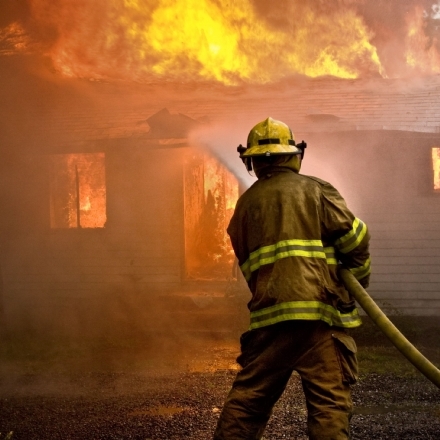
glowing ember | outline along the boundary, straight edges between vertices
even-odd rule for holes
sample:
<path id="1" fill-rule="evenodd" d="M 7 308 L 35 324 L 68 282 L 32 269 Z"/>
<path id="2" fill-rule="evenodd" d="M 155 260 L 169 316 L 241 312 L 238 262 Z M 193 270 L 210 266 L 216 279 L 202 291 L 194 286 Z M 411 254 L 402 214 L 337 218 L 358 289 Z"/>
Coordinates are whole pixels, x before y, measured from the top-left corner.
<path id="1" fill-rule="evenodd" d="M 205 154 L 191 152 L 186 159 L 185 170 L 185 252 L 187 277 L 195 279 L 231 279 L 234 256 L 229 238 L 226 233 L 226 228 L 232 215 L 238 196 L 238 183 L 235 177 L 222 165 L 215 159 Z"/>
<path id="2" fill-rule="evenodd" d="M 92 2 L 65 0 L 34 0 L 31 4 L 33 15 L 40 25 L 57 31 L 58 39 L 50 49 L 50 54 L 57 70 L 68 76 L 94 78 L 119 78 L 135 80 L 212 80 L 233 85 L 241 81 L 267 83 L 297 73 L 312 77 L 331 75 L 352 79 L 363 73 L 383 71 L 375 47 L 369 42 L 373 36 L 358 13 L 348 5 L 338 8 L 329 4 L 320 8 L 308 2 L 283 2 L 285 24 L 278 26 L 257 12 L 254 2 L 249 0 L 158 0 L 154 2 L 146 0 L 100 0 Z"/>
<path id="3" fill-rule="evenodd" d="M 436 147 L 437 148 L 432 148 L 432 154 L 433 174 L 433 186 L 435 191 L 440 191 L 440 148 Z"/>
<path id="4" fill-rule="evenodd" d="M 104 153 L 97 153 L 93 154 L 63 154 L 51 156 L 51 185 L 50 214 L 52 228 L 101 228 L 105 226 L 106 220 L 106 198 Z"/>

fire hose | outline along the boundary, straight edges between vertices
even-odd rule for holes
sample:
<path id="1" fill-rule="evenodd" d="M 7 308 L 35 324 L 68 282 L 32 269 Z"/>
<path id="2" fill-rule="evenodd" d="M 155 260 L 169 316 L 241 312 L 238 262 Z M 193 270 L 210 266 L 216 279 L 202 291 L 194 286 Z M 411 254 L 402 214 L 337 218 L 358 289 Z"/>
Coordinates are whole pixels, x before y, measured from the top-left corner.
<path id="1" fill-rule="evenodd" d="M 373 321 L 403 355 L 423 374 L 433 383 L 440 388 L 440 370 L 418 351 L 393 324 L 356 279 L 351 272 L 346 269 L 341 269 L 339 273 L 342 280 L 347 290 L 359 304 Z"/>

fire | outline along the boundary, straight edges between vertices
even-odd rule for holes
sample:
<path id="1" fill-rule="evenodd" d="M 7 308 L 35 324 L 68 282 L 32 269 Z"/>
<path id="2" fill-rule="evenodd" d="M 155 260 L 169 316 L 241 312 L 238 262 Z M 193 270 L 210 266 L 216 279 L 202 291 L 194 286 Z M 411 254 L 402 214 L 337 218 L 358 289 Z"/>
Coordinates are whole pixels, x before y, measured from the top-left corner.
<path id="1" fill-rule="evenodd" d="M 408 27 L 406 41 L 406 61 L 409 67 L 416 72 L 426 73 L 431 74 L 440 72 L 440 64 L 439 43 L 437 36 L 437 29 L 440 25 L 440 5 L 432 5 L 431 12 L 427 12 L 422 6 L 415 6 L 413 12 L 406 21 Z"/>
<path id="2" fill-rule="evenodd" d="M 24 29 L 21 24 L 17 22 L 13 22 L 4 28 L 0 30 L 0 55 L 12 55 L 18 53 L 25 53 L 29 51 L 29 47 L 31 44 L 31 40 Z"/>
<path id="3" fill-rule="evenodd" d="M 86 196 L 84 197 L 83 197 L 80 203 L 80 210 L 83 211 L 90 211 L 92 207 L 90 199 L 90 196 Z"/>
<path id="4" fill-rule="evenodd" d="M 357 12 L 349 6 L 338 8 L 327 5 L 324 12 L 309 2 L 292 2 L 285 5 L 284 23 L 280 26 L 258 13 L 253 0 L 99 0 L 92 2 L 73 0 L 34 0 L 31 4 L 34 18 L 43 26 L 57 30 L 58 39 L 48 50 L 57 70 L 67 76 L 99 79 L 114 78 L 143 81 L 167 80 L 190 81 L 199 80 L 216 81 L 230 85 L 242 82 L 261 83 L 272 82 L 293 74 L 301 74 L 313 77 L 330 75 L 346 78 L 354 78 L 364 73 L 383 71 L 375 48 L 370 42 L 373 35 Z"/>
<path id="5" fill-rule="evenodd" d="M 432 154 L 433 174 L 433 187 L 435 191 L 440 191 L 440 148 L 436 147 L 437 148 L 432 148 Z"/>
<path id="6" fill-rule="evenodd" d="M 382 2 L 367 2 L 363 0 L 308 1 L 296 0 L 269 3 L 263 0 L 33 0 L 27 3 L 30 17 L 15 19 L 0 29 L 0 56 L 22 53 L 41 52 L 50 57 L 56 70 L 64 76 L 97 80 L 123 80 L 143 82 L 194 82 L 199 81 L 218 82 L 228 85 L 247 83 L 259 84 L 272 83 L 297 74 L 313 77 L 328 75 L 344 78 L 354 78 L 373 75 L 406 77 L 417 73 L 435 74 L 440 72 L 440 0 L 430 2 L 417 0 Z"/>
<path id="7" fill-rule="evenodd" d="M 191 150 L 187 156 L 185 166 L 185 191 L 184 195 L 185 205 L 185 247 L 186 273 L 189 278 L 200 279 L 229 279 L 232 275 L 232 268 L 235 257 L 226 230 L 238 199 L 238 181 L 219 161 L 209 155 Z"/>
<path id="8" fill-rule="evenodd" d="M 105 182 L 104 153 L 94 153 L 92 154 L 59 154 L 51 157 L 51 178 L 50 187 L 51 193 L 50 206 L 51 228 L 100 228 L 105 226 L 106 220 L 106 191 Z"/>

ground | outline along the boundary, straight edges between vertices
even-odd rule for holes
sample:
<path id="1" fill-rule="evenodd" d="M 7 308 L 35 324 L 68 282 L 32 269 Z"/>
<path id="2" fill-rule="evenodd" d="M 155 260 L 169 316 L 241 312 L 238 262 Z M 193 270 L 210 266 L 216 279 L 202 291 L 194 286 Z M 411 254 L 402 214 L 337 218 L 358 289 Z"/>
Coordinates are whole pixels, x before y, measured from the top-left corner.
<path id="1" fill-rule="evenodd" d="M 238 367 L 234 362 L 238 351 L 237 335 L 232 332 L 224 334 L 182 334 L 170 341 L 169 335 L 145 335 L 145 340 L 121 339 L 65 342 L 57 341 L 46 342 L 44 346 L 28 340 L 4 340 L 1 345 L 0 380 L 0 439 L 10 438 L 14 440 L 60 439 L 65 440 L 131 439 L 142 440 L 206 440 L 211 438 L 222 405 Z M 352 388 L 355 410 L 352 420 L 352 438 L 357 440 L 374 439 L 440 439 L 440 390 L 419 373 L 380 334 L 368 321 L 362 329 L 356 330 L 354 336 L 358 340 L 361 375 L 359 382 Z M 286 391 L 276 406 L 265 433 L 265 439 L 306 439 L 306 412 L 298 376 L 293 375 Z M 396 323 L 437 367 L 440 363 L 439 325 L 431 320 L 417 320 L 402 318 Z"/>

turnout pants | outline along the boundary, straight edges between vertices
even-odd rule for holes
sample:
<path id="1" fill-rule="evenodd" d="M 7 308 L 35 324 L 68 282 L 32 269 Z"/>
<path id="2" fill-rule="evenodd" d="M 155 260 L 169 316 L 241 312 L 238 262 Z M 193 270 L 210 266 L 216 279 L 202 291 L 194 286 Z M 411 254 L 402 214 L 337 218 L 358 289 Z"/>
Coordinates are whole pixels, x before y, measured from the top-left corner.
<path id="1" fill-rule="evenodd" d="M 214 440 L 254 440 L 261 439 L 274 405 L 282 394 L 293 371 L 297 371 L 300 375 L 307 406 L 308 416 L 307 422 L 309 438 L 315 440 L 341 440 L 349 438 L 349 422 L 352 411 L 350 385 L 357 381 L 357 371 L 356 346 L 353 339 L 343 329 L 329 326 L 321 321 L 286 321 L 280 323 L 246 332 L 241 337 L 241 354 L 236 360 L 243 368 L 238 373 L 224 405 L 214 435 Z"/>

